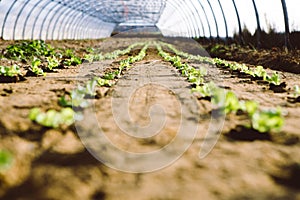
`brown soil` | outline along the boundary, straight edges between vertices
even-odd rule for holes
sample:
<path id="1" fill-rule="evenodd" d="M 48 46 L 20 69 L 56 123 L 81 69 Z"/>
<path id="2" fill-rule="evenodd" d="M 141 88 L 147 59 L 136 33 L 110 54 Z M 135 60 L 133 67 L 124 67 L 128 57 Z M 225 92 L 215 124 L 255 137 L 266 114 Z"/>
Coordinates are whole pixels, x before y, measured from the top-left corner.
<path id="1" fill-rule="evenodd" d="M 205 49 L 209 52 L 210 56 L 217 57 L 228 60 L 241 62 L 250 64 L 255 65 L 261 65 L 267 67 L 271 69 L 289 72 L 300 74 L 300 50 L 291 50 L 287 51 L 276 47 L 272 49 L 254 49 L 249 47 L 245 47 L 234 45 L 234 44 L 229 46 L 223 45 L 217 45 L 220 47 L 216 50 L 214 50 L 215 44 L 211 44 L 209 45 L 205 45 Z"/>
<path id="2" fill-rule="evenodd" d="M 89 199 L 93 200 L 106 199 L 300 199 L 300 153 L 299 139 L 300 135 L 300 103 L 291 101 L 292 95 L 289 90 L 296 84 L 300 85 L 300 78 L 298 74 L 279 72 L 286 83 L 287 92 L 276 93 L 269 89 L 267 85 L 228 72 L 209 65 L 188 61 L 195 67 L 207 67 L 208 73 L 207 80 L 212 80 L 220 86 L 234 91 L 240 99 L 258 101 L 263 108 L 274 108 L 280 105 L 286 113 L 285 125 L 280 133 L 270 133 L 264 137 L 240 127 L 248 120 L 242 115 L 227 115 L 222 129 L 222 122 L 213 125 L 212 107 L 209 101 L 204 99 L 199 100 L 190 93 L 190 85 L 169 63 L 162 61 L 154 47 L 151 47 L 145 59 L 133 65 L 131 69 L 125 72 L 113 88 L 97 88 L 98 99 L 90 99 L 93 107 L 84 110 L 84 121 L 77 123 L 73 126 L 56 129 L 43 128 L 27 119 L 30 108 L 37 107 L 47 110 L 52 108 L 59 110 L 58 99 L 76 87 L 79 82 L 86 82 L 90 76 L 101 76 L 104 72 L 116 66 L 119 59 L 97 62 L 91 64 L 85 63 L 78 67 L 71 67 L 67 69 L 58 69 L 56 73 L 48 73 L 46 77 L 28 77 L 25 81 L 14 83 L 0 83 L 0 139 L 0 149 L 8 149 L 15 157 L 11 168 L 4 172 L 0 171 L 0 199 L 10 200 L 53 199 L 57 200 L 72 199 Z M 186 152 L 171 164 L 150 173 L 126 173 L 107 166 L 112 161 L 133 170 L 140 167 L 141 160 L 125 159 L 115 150 L 105 138 L 125 152 L 142 153 L 155 151 L 171 143 L 171 150 L 165 153 L 166 157 L 159 157 L 145 167 L 156 166 L 181 151 L 181 147 L 192 141 L 191 145 Z M 107 52 L 124 47 L 143 39 L 135 38 L 113 38 L 102 41 L 80 42 L 65 41 L 56 45 L 76 47 L 80 44 L 84 48 L 91 44 Z M 199 158 L 199 152 L 205 148 L 204 141 L 209 143 L 219 135 L 207 135 L 210 125 L 220 126 L 222 130 L 219 139 L 210 153 L 204 158 Z M 154 129 L 161 126 L 162 119 L 165 120 L 164 126 L 150 137 L 138 138 L 128 135 L 127 131 L 137 136 L 149 136 L 143 127 L 149 125 Z M 182 135 L 177 134 L 183 119 L 186 124 L 186 130 L 191 127 L 198 126 L 195 139 L 189 130 Z M 121 113 L 124 104 L 128 106 L 129 115 L 118 115 L 122 127 L 118 126 L 111 109 Z M 98 161 L 86 147 L 89 147 L 103 155 L 103 162 Z M 97 129 L 100 125 L 106 137 L 98 142 L 99 135 Z M 185 44 L 174 38 L 173 42 L 186 49 L 189 44 Z M 160 105 L 157 112 L 152 112 L 156 104 Z M 93 112 L 98 122 L 93 121 Z M 111 107 L 112 98 L 115 104 Z"/>

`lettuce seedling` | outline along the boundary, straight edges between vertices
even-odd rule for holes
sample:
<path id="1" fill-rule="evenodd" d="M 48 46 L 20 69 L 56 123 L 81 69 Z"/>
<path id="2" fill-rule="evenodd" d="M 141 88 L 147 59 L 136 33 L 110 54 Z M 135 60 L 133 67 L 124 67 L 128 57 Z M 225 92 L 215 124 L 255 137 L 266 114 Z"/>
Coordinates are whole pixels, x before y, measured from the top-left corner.
<path id="1" fill-rule="evenodd" d="M 248 65 L 247 67 L 245 64 L 240 64 L 239 69 L 241 72 L 246 73 L 249 71 Z"/>
<path id="2" fill-rule="evenodd" d="M 91 96 L 95 96 L 96 95 L 95 91 L 97 84 L 98 86 L 98 82 L 97 78 L 93 78 L 93 79 L 87 82 L 86 84 L 85 91 L 84 93 Z"/>
<path id="3" fill-rule="evenodd" d="M 267 76 L 266 79 L 269 83 L 276 85 L 280 85 L 281 83 L 280 75 L 276 72 L 274 72 L 271 77 Z"/>
<path id="4" fill-rule="evenodd" d="M 97 79 L 98 85 L 98 86 L 103 87 L 101 86 L 111 87 L 112 85 L 110 81 L 106 79 L 99 78 Z"/>
<path id="5" fill-rule="evenodd" d="M 252 127 L 254 129 L 262 133 L 264 133 L 272 131 L 280 131 L 282 127 L 284 124 L 284 119 L 280 108 L 277 108 L 277 110 L 258 111 L 254 113 L 251 119 Z"/>
<path id="6" fill-rule="evenodd" d="M 41 60 L 35 57 L 34 58 L 32 61 L 31 67 L 31 71 L 37 75 L 41 75 L 44 76 L 47 74 L 45 73 L 44 73 L 42 69 L 38 67 L 41 65 Z"/>
<path id="7" fill-rule="evenodd" d="M 70 60 L 72 65 L 76 66 L 77 65 L 82 64 L 82 62 L 81 58 L 76 56 L 72 56 Z"/>
<path id="8" fill-rule="evenodd" d="M 96 58 L 98 59 L 95 58 L 96 56 L 92 54 L 87 54 L 84 56 L 84 60 L 86 60 L 90 63 L 94 61 L 98 61 L 97 60 L 99 61 L 101 59 Z"/>
<path id="9" fill-rule="evenodd" d="M 0 172 L 3 171 L 8 170 L 11 166 L 13 162 L 14 159 L 12 154 L 9 151 L 5 150 L 0 150 Z"/>
<path id="10" fill-rule="evenodd" d="M 263 67 L 264 66 L 257 66 L 253 71 L 253 75 L 257 77 L 259 77 L 265 80 L 267 76 L 267 72 L 266 71 Z"/>
<path id="11" fill-rule="evenodd" d="M 59 66 L 59 62 L 55 56 L 51 56 L 53 57 L 47 57 L 48 67 L 51 71 L 54 67 L 55 68 Z"/>
<path id="12" fill-rule="evenodd" d="M 14 66 L 8 66 L 10 67 L 4 66 L 0 66 L 0 75 L 12 77 L 16 76 L 21 75 L 20 67 L 16 65 L 12 65 Z"/>
<path id="13" fill-rule="evenodd" d="M 102 78 L 108 80 L 114 80 L 116 77 L 118 73 L 110 72 L 105 74 L 104 75 Z"/>
<path id="14" fill-rule="evenodd" d="M 84 108 L 88 107 L 89 105 L 88 101 L 85 98 L 86 94 L 85 92 L 85 88 L 81 86 L 78 86 L 78 88 L 73 90 L 72 91 L 70 96 L 71 98 L 70 102 L 67 104 L 71 105 L 70 104 L 75 107 L 79 107 Z"/>
<path id="15" fill-rule="evenodd" d="M 74 123 L 74 117 L 75 113 L 73 109 L 69 108 L 64 108 L 60 111 L 59 112 L 55 110 L 52 109 L 47 111 L 48 112 L 43 112 L 38 108 L 34 108 L 30 111 L 29 115 L 29 119 L 36 122 L 41 125 L 46 127 L 57 128 L 61 125 L 66 125 L 68 126 Z"/>
<path id="16" fill-rule="evenodd" d="M 297 85 L 295 85 L 293 89 L 294 89 L 294 94 L 293 94 L 295 98 L 299 97 L 300 95 L 300 87 Z"/>
<path id="17" fill-rule="evenodd" d="M 237 97 L 232 91 L 228 91 L 226 94 L 225 103 L 225 111 L 226 115 L 228 113 L 234 112 L 234 113 L 240 109 L 239 99 Z"/>
<path id="18" fill-rule="evenodd" d="M 212 98 L 212 100 L 211 98 L 213 104 L 217 106 L 219 108 L 224 108 L 226 96 L 226 90 L 218 87 L 217 87 L 213 89 Z"/>
<path id="19" fill-rule="evenodd" d="M 204 79 L 200 76 L 195 76 L 191 75 L 188 77 L 188 81 L 191 83 L 196 84 L 194 85 L 199 86 L 203 84 L 204 83 Z"/>
<path id="20" fill-rule="evenodd" d="M 257 110 L 258 110 L 259 104 L 255 101 L 240 101 L 240 109 L 245 112 L 247 112 L 250 117 L 252 117 Z"/>
<path id="21" fill-rule="evenodd" d="M 194 88 L 190 91 L 197 93 L 199 93 L 203 98 L 208 97 L 212 97 L 213 93 L 216 89 L 216 85 L 212 82 L 208 83 L 207 83 L 202 86 L 196 86 L 196 88 Z"/>
<path id="22" fill-rule="evenodd" d="M 182 63 L 181 62 L 181 58 L 178 56 L 174 57 L 174 58 L 172 62 L 173 64 L 176 68 L 181 67 Z"/>
<path id="23" fill-rule="evenodd" d="M 69 100 L 68 100 L 66 96 L 61 97 L 59 100 L 59 104 L 64 107 L 76 107 L 85 108 L 89 106 L 89 102 L 86 99 L 87 95 L 92 96 L 92 97 L 96 95 L 95 90 L 97 86 L 111 86 L 111 84 L 109 80 L 98 78 L 97 79 L 96 77 L 91 80 L 87 82 L 85 86 L 78 85 L 78 87 L 71 92 Z"/>
<path id="24" fill-rule="evenodd" d="M 233 63 L 229 65 L 230 69 L 236 71 L 234 70 L 238 70 L 239 69 L 239 65 L 237 63 Z"/>

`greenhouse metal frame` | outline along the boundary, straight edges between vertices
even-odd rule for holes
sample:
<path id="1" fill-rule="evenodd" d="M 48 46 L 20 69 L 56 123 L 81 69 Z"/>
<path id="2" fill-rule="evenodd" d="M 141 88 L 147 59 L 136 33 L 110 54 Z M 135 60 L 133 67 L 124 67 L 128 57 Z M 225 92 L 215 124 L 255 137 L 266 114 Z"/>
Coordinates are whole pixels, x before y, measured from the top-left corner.
<path id="1" fill-rule="evenodd" d="M 227 38 L 234 33 L 229 31 L 228 22 L 234 22 L 240 36 L 240 42 L 243 43 L 242 32 L 243 25 L 247 28 L 247 24 L 242 24 L 240 15 L 241 1 L 235 0 L 156 0 L 150 1 L 128 0 L 117 0 L 113 1 L 103 0 L 93 0 L 89 1 L 81 0 L 76 1 L 70 0 L 1 0 L 0 5 L 1 37 L 6 40 L 27 39 L 42 39 L 46 40 L 67 39 L 101 38 L 110 36 L 114 29 L 118 25 L 157 26 L 164 36 L 199 37 L 220 37 Z M 284 22 L 285 40 L 286 45 L 289 45 L 289 36 L 290 30 L 288 10 L 285 0 L 277 1 L 273 3 L 281 4 Z M 258 6 L 258 1 L 251 0 L 252 8 L 247 8 L 255 13 L 257 35 L 257 43 L 260 44 L 261 20 L 263 13 Z M 229 15 L 228 7 L 234 8 L 235 15 Z"/>

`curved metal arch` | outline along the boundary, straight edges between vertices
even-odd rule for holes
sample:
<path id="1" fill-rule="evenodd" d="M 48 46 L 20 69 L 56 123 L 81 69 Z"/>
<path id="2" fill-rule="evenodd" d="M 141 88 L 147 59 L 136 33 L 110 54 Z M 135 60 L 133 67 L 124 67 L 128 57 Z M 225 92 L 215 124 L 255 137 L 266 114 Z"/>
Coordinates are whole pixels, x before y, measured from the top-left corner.
<path id="1" fill-rule="evenodd" d="M 228 31 L 228 27 L 226 17 L 224 12 L 223 7 L 220 1 L 221 0 L 218 0 L 218 3 L 220 7 L 222 14 L 224 22 L 226 34 L 226 40 L 228 40 L 229 36 Z"/>
<path id="2" fill-rule="evenodd" d="M 9 16 L 11 11 L 17 2 L 18 1 L 14 1 L 9 8 L 9 9 L 6 14 L 3 21 L 2 27 L 1 36 L 4 37 L 4 33 L 5 27 L 8 17 Z"/>
<path id="3" fill-rule="evenodd" d="M 93 6 L 88 6 L 85 4 L 81 5 L 83 6 L 77 7 L 69 6 L 70 8 L 78 10 L 84 10 L 84 12 L 92 16 L 93 17 L 99 18 L 103 20 L 105 18 L 107 18 L 107 15 L 106 17 L 104 13 L 98 12 L 98 15 L 92 15 L 88 13 L 95 11 L 96 10 L 100 11 L 99 10 L 104 7 L 104 11 L 105 9 L 105 5 L 107 8 L 107 6 L 104 1 L 94 0 L 92 0 L 88 3 Z M 161 12 L 161 8 L 162 7 L 165 1 L 165 0 L 160 0 L 160 3 L 162 6 L 159 7 L 160 10 L 158 12 L 154 13 L 147 13 L 150 14 L 157 14 Z M 146 13 L 144 16 L 144 18 L 149 18 L 149 15 L 148 17 Z M 154 24 L 155 22 L 155 20 L 152 20 L 155 18 L 151 18 L 151 20 Z M 119 12 L 114 12 L 117 13 Z M 136 10 L 138 10 L 137 8 Z"/>
<path id="4" fill-rule="evenodd" d="M 261 46 L 261 31 L 260 20 L 258 11 L 257 6 L 255 2 L 255 0 L 252 0 L 253 5 L 255 13 L 257 24 L 257 47 L 260 48 Z"/>
<path id="5" fill-rule="evenodd" d="M 54 24 L 51 35 L 52 35 L 51 38 L 54 39 L 54 33 L 57 28 L 57 25 L 59 21 L 62 17 L 66 17 L 64 13 L 65 11 L 69 9 L 71 10 L 73 9 L 71 9 L 67 6 L 62 6 L 60 10 L 57 12 L 56 13 L 51 20 L 50 19 L 49 25 L 47 29 L 47 33 L 49 30 L 49 28 L 52 22 L 56 16 L 57 15 L 59 16 L 57 17 L 55 22 L 54 23 Z M 81 4 L 81 2 L 71 1 L 74 2 L 70 5 L 74 6 L 73 5 L 75 6 Z M 59 39 L 59 32 L 58 34 L 57 37 L 58 35 L 57 39 Z"/>
<path id="6" fill-rule="evenodd" d="M 89 26 L 92 21 L 93 20 L 88 20 L 88 22 L 84 25 L 86 26 L 80 26 L 80 28 L 78 32 L 79 33 L 78 36 L 80 38 L 85 38 L 86 36 L 85 35 L 87 34 L 89 27 Z"/>
<path id="7" fill-rule="evenodd" d="M 76 13 L 76 11 L 71 9 L 64 15 L 60 15 L 65 17 L 63 18 L 60 25 L 58 29 L 58 40 L 60 37 L 59 38 L 60 34 L 61 32 L 62 34 L 61 29 L 64 24 L 64 22 L 67 18 L 68 20 L 68 16 L 70 19 L 69 14 L 75 11 Z M 64 27 L 66 27 L 67 23 L 66 22 Z M 63 36 L 62 39 L 64 39 Z M 54 32 L 54 29 L 53 30 Z"/>
<path id="8" fill-rule="evenodd" d="M 57 12 L 53 14 L 51 19 L 49 21 L 47 28 L 46 35 L 46 39 L 48 39 L 49 32 L 50 32 L 49 30 L 53 20 L 54 20 L 56 16 L 59 12 Z M 72 0 L 68 1 L 63 3 L 64 4 L 58 3 L 56 4 L 62 8 L 66 8 L 65 7 L 69 8 L 70 7 L 65 5 L 67 5 L 66 3 L 73 1 Z M 40 38 L 42 35 L 43 27 L 40 31 Z M 44 17 L 44 22 L 45 22 L 48 16 L 47 15 L 45 19 Z M 53 38 L 53 32 L 52 33 L 52 40 Z M 53 8 L 52 10 L 48 13 L 52 12 Z M 56 28 L 54 26 L 54 29 L 53 30 Z M 57 18 L 59 18 L 58 16 Z M 43 24 L 44 26 L 44 23 Z"/>
<path id="9" fill-rule="evenodd" d="M 214 11 L 212 6 L 210 2 L 210 0 L 207 0 L 209 6 L 213 16 L 216 28 L 217 38 L 218 40 L 219 38 L 219 30 L 218 25 Z"/>
<path id="10" fill-rule="evenodd" d="M 78 13 L 78 11 L 70 9 L 66 15 L 63 19 L 63 20 L 60 25 L 58 31 L 58 38 L 60 38 L 65 39 L 64 35 L 65 35 L 66 28 L 70 21 L 73 16 Z M 64 31 L 60 30 L 63 28 L 62 27 L 64 27 L 63 30 Z"/>
<path id="11" fill-rule="evenodd" d="M 186 11 L 186 9 L 180 9 L 181 7 L 180 2 L 178 2 L 177 0 L 170 2 L 169 0 L 170 5 L 171 5 L 175 8 L 175 12 L 176 10 L 180 12 L 183 20 L 187 26 L 187 28 L 186 26 L 189 35 L 193 35 L 190 33 L 190 29 L 191 30 L 193 29 L 191 23 L 190 23 L 188 14 L 184 11 Z M 176 5 L 173 4 L 173 2 L 176 2 Z M 184 35 L 183 33 L 182 36 Z"/>
<path id="12" fill-rule="evenodd" d="M 143 21 L 146 19 L 150 20 L 148 21 L 154 24 L 157 20 L 158 19 L 160 14 L 161 14 L 161 11 L 165 4 L 165 1 L 161 0 L 157 0 L 153 1 L 154 0 L 150 1 L 135 1 L 135 4 L 131 5 L 132 6 L 129 5 L 129 9 L 132 11 L 129 13 L 129 20 L 132 18 L 138 18 Z M 124 6 L 128 6 L 128 5 L 125 5 L 125 3 L 123 3 L 127 1 L 122 1 L 122 5 Z M 151 6 L 152 10 L 146 9 L 149 7 L 147 6 Z M 123 15 L 120 19 L 124 18 Z M 142 2 L 143 3 L 138 3 L 138 2 Z M 139 13 L 140 14 L 135 14 L 135 13 Z M 133 16 L 131 13 L 132 12 Z M 119 21 L 114 21 L 117 22 Z"/>
<path id="13" fill-rule="evenodd" d="M 41 27 L 40 32 L 40 36 L 38 37 L 42 38 L 42 34 L 44 29 L 44 27 L 48 17 L 50 16 L 50 12 L 51 14 L 56 8 L 60 6 L 61 5 L 55 2 L 57 4 L 51 8 L 50 9 L 48 12 L 48 16 L 47 14 L 42 21 L 43 21 Z M 45 40 L 46 40 L 48 39 L 49 27 L 50 24 L 49 24 L 46 31 L 46 35 Z M 56 15 L 55 14 L 54 12 L 52 16 Z M 48 22 L 51 23 L 51 20 Z"/>
<path id="14" fill-rule="evenodd" d="M 84 16 L 84 15 L 83 13 L 79 13 L 79 15 L 77 17 L 73 18 L 73 19 L 69 27 L 69 31 L 70 30 L 72 26 L 73 30 L 71 33 L 71 34 L 70 38 L 75 39 L 75 36 L 76 26 L 79 22 Z"/>
<path id="15" fill-rule="evenodd" d="M 177 13 L 175 12 L 179 9 L 178 8 L 177 6 L 172 4 L 173 3 L 168 4 L 172 7 L 173 7 L 174 11 L 169 17 L 168 15 L 168 19 L 175 14 Z M 182 20 L 183 22 L 184 20 L 184 23 L 188 24 L 186 21 L 185 17 L 183 16 L 185 15 L 179 15 Z M 178 21 L 174 22 L 175 23 L 170 25 L 166 28 L 176 26 L 177 22 Z M 184 33 L 182 32 L 180 32 L 180 35 L 184 35 Z M 182 26 L 179 28 L 184 28 Z"/>
<path id="16" fill-rule="evenodd" d="M 179 10 L 183 10 L 183 12 L 185 16 L 186 20 L 188 24 L 188 28 L 187 26 L 188 32 L 188 37 L 191 37 L 196 34 L 192 33 L 195 31 L 196 27 L 194 26 L 195 24 L 193 23 L 193 19 L 189 14 L 189 7 L 187 7 L 186 3 L 182 3 L 182 5 L 180 3 L 181 3 L 181 0 L 179 4 L 179 1 L 178 4 L 178 8 L 180 8 L 180 4 L 182 6 L 184 6 L 182 7 L 184 8 Z M 185 2 L 184 0 L 183 2 Z"/>
<path id="17" fill-rule="evenodd" d="M 63 6 L 63 7 L 67 7 L 73 10 L 75 10 L 79 12 L 82 12 L 86 14 L 91 16 L 92 17 L 96 17 L 97 19 L 97 16 L 94 16 L 90 14 L 90 10 L 89 8 L 92 8 L 82 3 L 84 1 L 80 1 L 82 6 L 78 7 L 74 6 L 76 7 L 72 6 L 75 4 L 68 4 L 73 1 L 71 0 L 50 0 L 52 1 Z M 100 2 L 96 0 L 91 1 L 91 0 L 89 2 L 89 4 L 96 2 Z"/>
<path id="18" fill-rule="evenodd" d="M 40 5 L 38 4 L 40 4 L 44 1 L 38 1 L 32 8 L 29 12 L 29 13 L 26 17 L 24 24 L 24 27 L 22 33 L 22 37 L 25 38 L 25 34 L 28 21 L 31 15 L 35 9 L 36 8 Z M 43 7 L 40 9 L 43 10 L 48 4 L 46 0 L 45 3 Z"/>
<path id="19" fill-rule="evenodd" d="M 212 38 L 211 28 L 210 25 L 207 14 L 205 10 L 203 5 L 200 0 L 198 1 L 202 9 L 205 16 L 208 27 L 210 38 Z"/>
<path id="20" fill-rule="evenodd" d="M 91 16 L 84 15 L 80 20 L 76 26 L 74 33 L 74 38 L 76 39 L 82 37 L 82 33 L 83 27 L 82 25 L 85 21 L 85 19 L 90 17 Z"/>
<path id="21" fill-rule="evenodd" d="M 74 9 L 72 13 L 71 11 L 72 15 L 71 13 L 68 19 L 65 24 L 67 24 L 64 27 L 63 31 L 62 32 L 62 38 L 68 38 L 68 34 L 67 36 L 64 35 L 68 32 L 69 32 L 71 25 L 74 19 L 75 19 L 81 15 L 82 15 L 82 13 L 75 10 Z"/>
<path id="22" fill-rule="evenodd" d="M 13 30 L 13 40 L 15 40 L 16 28 L 17 24 L 22 13 L 24 9 L 28 4 L 30 0 L 28 0 L 24 2 L 22 7 L 17 15 L 16 19 L 14 23 Z M 25 28 L 24 26 L 23 29 Z"/>
<path id="23" fill-rule="evenodd" d="M 203 22 L 201 18 L 201 16 L 199 16 L 199 20 L 200 20 L 203 34 L 203 37 L 205 37 L 205 27 Z"/>
<path id="24" fill-rule="evenodd" d="M 201 36 L 205 37 L 205 29 L 203 21 L 201 16 L 202 16 L 199 11 L 193 3 L 193 8 L 194 8 L 198 16 L 197 19 L 199 20 L 201 27 L 203 35 Z M 200 27 L 198 27 L 199 29 L 199 35 L 197 36 L 201 37 L 200 31 Z M 199 0 L 196 2 L 201 1 Z"/>
<path id="25" fill-rule="evenodd" d="M 200 26 L 198 27 L 199 35 L 198 33 L 197 37 L 205 37 L 205 28 L 202 20 L 200 16 L 199 15 L 198 19 L 200 22 Z M 202 30 L 202 35 L 201 33 Z"/>
<path id="26" fill-rule="evenodd" d="M 94 24 L 95 23 L 96 24 L 97 23 L 96 19 L 94 19 L 95 21 L 90 20 L 86 25 L 85 29 L 82 29 L 82 33 L 84 38 L 91 38 L 91 34 L 93 34 L 93 31 L 90 29 L 93 27 L 88 27 L 91 25 L 89 24 Z"/>
<path id="27" fill-rule="evenodd" d="M 241 44 L 244 44 L 244 41 L 242 31 L 241 23 L 239 14 L 238 9 L 236 5 L 235 0 L 232 0 L 236 14 L 238 22 L 239 34 L 239 39 Z"/>
<path id="28" fill-rule="evenodd" d="M 40 17 L 40 16 L 46 7 L 49 6 L 52 1 L 51 0 L 47 0 L 49 1 L 46 1 L 45 5 L 41 8 L 39 12 L 35 18 L 33 24 L 31 28 L 31 39 L 35 38 L 34 37 L 34 33 L 35 27 L 37 22 Z M 39 39 L 41 39 L 41 35 L 40 34 Z"/>
<path id="29" fill-rule="evenodd" d="M 192 1 L 188 0 L 189 1 L 184 1 L 186 2 L 185 4 L 188 8 L 190 11 L 192 16 L 190 18 L 193 20 L 192 25 L 193 23 L 193 27 L 194 31 L 193 29 L 194 35 L 193 33 L 192 37 L 196 37 L 196 36 L 200 35 L 198 27 L 197 18 L 196 14 L 198 14 L 198 13 L 194 11 L 196 10 L 193 4 L 192 5 Z"/>
<path id="30" fill-rule="evenodd" d="M 89 25 L 92 21 L 93 20 L 97 20 L 93 23 L 97 23 L 98 20 L 99 25 L 100 24 L 104 23 L 99 19 L 95 18 L 91 18 L 91 20 L 89 20 L 88 21 L 88 22 L 84 28 L 83 23 L 87 22 L 86 21 L 85 19 L 87 18 L 83 18 L 79 24 L 78 22 L 76 29 L 75 28 L 75 33 L 74 38 L 76 38 L 76 32 L 77 34 L 77 38 L 80 37 L 82 37 L 83 36 L 85 32 L 84 29 L 88 30 L 86 29 L 90 28 L 88 27 Z M 89 17 L 91 16 L 86 16 Z"/>
<path id="31" fill-rule="evenodd" d="M 189 1 L 192 5 L 194 9 L 197 14 L 196 20 L 199 20 L 200 24 L 202 28 L 203 34 L 203 36 L 205 36 L 205 32 L 203 23 L 201 17 L 200 13 L 199 12 L 196 8 L 195 3 L 194 5 L 194 1 Z M 200 31 L 200 27 L 198 27 L 199 34 L 196 36 L 201 36 Z"/>
<path id="32" fill-rule="evenodd" d="M 289 23 L 288 12 L 286 4 L 286 1 L 285 0 L 281 0 L 282 8 L 284 17 L 285 27 L 285 47 L 289 49 L 291 48 L 290 37 L 290 32 Z"/>
<path id="33" fill-rule="evenodd" d="M 86 15 L 81 15 L 81 19 L 79 19 L 77 23 L 74 24 L 74 28 L 73 37 L 72 38 L 76 39 L 76 33 L 77 35 L 78 37 L 78 33 L 80 26 L 81 28 L 81 24 L 85 21 L 84 20 L 87 18 L 92 16 Z M 98 11 L 93 11 L 96 12 Z M 93 15 L 93 12 L 92 13 Z"/>

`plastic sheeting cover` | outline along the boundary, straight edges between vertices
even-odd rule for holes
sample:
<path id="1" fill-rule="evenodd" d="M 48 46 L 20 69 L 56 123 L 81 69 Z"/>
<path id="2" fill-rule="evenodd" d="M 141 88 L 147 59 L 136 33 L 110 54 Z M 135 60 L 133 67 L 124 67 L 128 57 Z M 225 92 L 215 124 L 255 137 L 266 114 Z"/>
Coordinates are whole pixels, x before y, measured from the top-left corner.
<path id="1" fill-rule="evenodd" d="M 298 0 L 184 0 L 153 0 L 149 1 L 139 0 L 2 0 L 0 3 L 0 36 L 5 39 L 72 39 L 95 38 L 101 38 L 110 36 L 115 27 L 120 25 L 135 26 L 157 26 L 164 36 L 205 37 L 231 37 L 234 33 L 238 33 L 241 29 L 247 28 L 252 34 L 258 29 L 258 21 L 261 29 L 266 31 L 273 30 L 280 32 L 286 31 L 286 22 L 283 13 L 283 2 L 286 4 L 288 16 L 288 26 L 291 31 L 298 31 L 300 27 L 299 16 L 297 9 Z M 254 4 L 256 5 L 257 15 L 256 17 Z"/>

